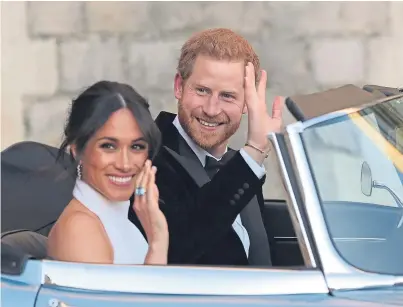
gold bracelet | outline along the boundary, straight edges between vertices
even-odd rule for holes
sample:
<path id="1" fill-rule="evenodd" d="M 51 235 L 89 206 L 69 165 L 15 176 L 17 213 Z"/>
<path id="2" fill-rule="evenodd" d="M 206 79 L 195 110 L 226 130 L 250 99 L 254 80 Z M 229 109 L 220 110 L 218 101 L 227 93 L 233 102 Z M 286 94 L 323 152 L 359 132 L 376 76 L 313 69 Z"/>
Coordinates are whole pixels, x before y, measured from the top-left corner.
<path id="1" fill-rule="evenodd" d="M 246 141 L 245 146 L 248 146 L 258 151 L 262 154 L 265 155 L 265 159 L 269 156 L 270 150 L 269 148 L 269 151 L 267 153 L 263 150 L 259 148 L 254 145 L 253 145 L 248 142 L 247 143 Z"/>

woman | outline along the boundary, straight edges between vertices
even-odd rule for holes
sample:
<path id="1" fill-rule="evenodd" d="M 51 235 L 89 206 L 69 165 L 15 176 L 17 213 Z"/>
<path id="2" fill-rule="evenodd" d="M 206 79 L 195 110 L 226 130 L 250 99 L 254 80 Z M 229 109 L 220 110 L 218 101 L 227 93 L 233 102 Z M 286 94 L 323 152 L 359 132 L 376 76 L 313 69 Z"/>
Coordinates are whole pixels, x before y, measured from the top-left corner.
<path id="1" fill-rule="evenodd" d="M 166 220 L 159 208 L 158 199 L 158 190 L 155 184 L 156 169 L 150 161 L 158 151 L 161 138 L 160 133 L 152 118 L 146 101 L 130 86 L 114 82 L 101 81 L 86 89 L 73 103 L 65 129 L 65 137 L 59 152 L 61 157 L 68 148 L 76 163 L 76 181 L 73 193 L 73 197 L 53 227 L 48 238 L 48 255 L 56 260 L 75 262 L 129 264 L 167 264 L 168 232 Z M 147 236 L 147 241 L 139 230 L 128 218 L 129 200 L 134 191 L 136 196 L 133 206 Z"/>

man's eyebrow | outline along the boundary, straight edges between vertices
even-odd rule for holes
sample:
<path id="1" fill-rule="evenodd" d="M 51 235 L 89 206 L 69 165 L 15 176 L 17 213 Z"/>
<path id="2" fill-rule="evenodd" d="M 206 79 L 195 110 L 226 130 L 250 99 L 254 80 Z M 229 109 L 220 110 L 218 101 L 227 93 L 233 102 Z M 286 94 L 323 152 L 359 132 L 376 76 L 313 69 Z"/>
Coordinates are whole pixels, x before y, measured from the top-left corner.
<path id="1" fill-rule="evenodd" d="M 221 93 L 235 95 L 239 94 L 238 93 L 238 91 L 234 90 L 223 90 L 219 92 Z M 199 83 L 196 83 L 192 86 L 195 87 L 199 87 L 211 90 L 209 87 Z"/>
<path id="2" fill-rule="evenodd" d="M 209 89 L 209 87 L 199 83 L 195 83 L 194 85 L 193 83 L 193 87 L 199 87 L 207 89 Z"/>
<path id="3" fill-rule="evenodd" d="M 220 92 L 224 94 L 237 95 L 238 92 L 235 90 L 224 90 L 222 91 Z"/>

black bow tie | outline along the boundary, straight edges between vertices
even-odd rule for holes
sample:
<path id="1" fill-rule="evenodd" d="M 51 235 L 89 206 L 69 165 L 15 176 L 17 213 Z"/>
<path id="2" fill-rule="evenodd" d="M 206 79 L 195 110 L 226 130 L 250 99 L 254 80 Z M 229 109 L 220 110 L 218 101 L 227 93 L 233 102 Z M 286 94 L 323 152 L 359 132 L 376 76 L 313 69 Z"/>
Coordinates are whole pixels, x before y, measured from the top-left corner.
<path id="1" fill-rule="evenodd" d="M 205 165 L 205 167 L 204 167 L 209 177 L 211 178 L 219 171 L 221 167 L 225 165 L 231 157 L 231 156 L 228 151 L 222 158 L 218 161 L 214 158 L 210 156 L 206 156 Z"/>

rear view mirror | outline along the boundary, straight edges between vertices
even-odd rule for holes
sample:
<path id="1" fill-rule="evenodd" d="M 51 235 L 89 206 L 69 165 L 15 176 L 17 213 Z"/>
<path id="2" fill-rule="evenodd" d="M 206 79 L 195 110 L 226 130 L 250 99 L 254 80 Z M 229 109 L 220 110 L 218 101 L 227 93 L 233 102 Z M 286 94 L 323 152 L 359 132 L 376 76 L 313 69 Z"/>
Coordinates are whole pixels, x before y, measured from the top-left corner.
<path id="1" fill-rule="evenodd" d="M 371 196 L 372 192 L 373 185 L 372 174 L 370 167 L 368 163 L 364 161 L 362 164 L 361 173 L 361 190 L 363 194 L 367 196 Z"/>

